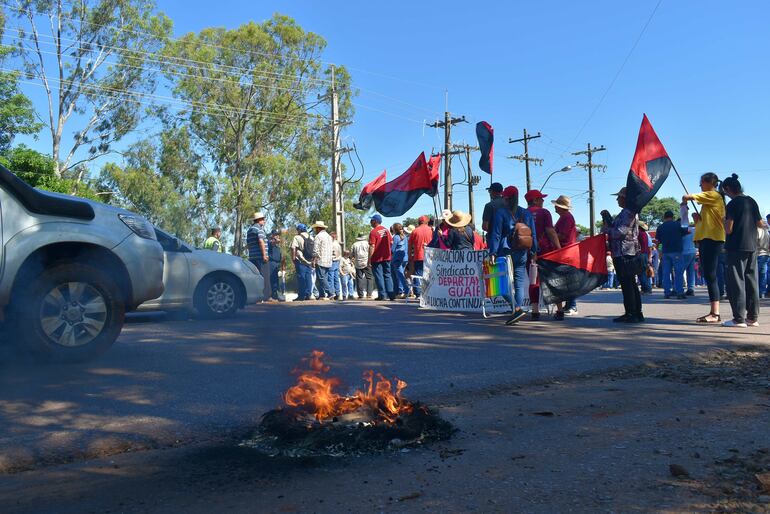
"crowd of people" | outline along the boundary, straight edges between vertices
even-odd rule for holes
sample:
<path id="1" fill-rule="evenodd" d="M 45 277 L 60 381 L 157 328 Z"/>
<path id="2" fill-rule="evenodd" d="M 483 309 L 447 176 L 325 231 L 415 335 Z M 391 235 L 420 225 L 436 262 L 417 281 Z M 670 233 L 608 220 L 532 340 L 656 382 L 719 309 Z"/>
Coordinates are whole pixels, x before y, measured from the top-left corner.
<path id="1" fill-rule="evenodd" d="M 379 213 L 370 217 L 370 232 L 357 234 L 350 248 L 343 248 L 336 235 L 322 220 L 310 225 L 298 224 L 289 248 L 298 283 L 298 301 L 364 299 L 381 301 L 419 297 L 426 246 L 448 250 L 489 249 L 490 260 L 510 256 L 514 287 L 512 298 L 513 312 L 506 324 L 515 324 L 527 316 L 534 320 L 541 319 L 537 257 L 576 242 L 579 238 L 570 197 L 563 195 L 551 201 L 557 220 L 545 206 L 546 195 L 537 189 L 524 193 L 525 206 L 520 204 L 518 188 L 494 182 L 488 189 L 490 200 L 484 207 L 481 226 L 485 238 L 478 233 L 469 213 L 445 210 L 438 219 L 420 215 L 416 226 L 397 223 L 385 228 Z M 621 212 L 614 217 L 606 210 L 601 211 L 602 231 L 608 238 L 607 264 L 608 276 L 604 289 L 621 288 L 625 313 L 613 321 L 625 323 L 643 323 L 642 295 L 650 294 L 654 286 L 662 288 L 664 297 L 682 300 L 695 294 L 695 286 L 706 285 L 709 298 L 709 312 L 695 320 L 700 323 L 719 323 L 728 327 L 758 326 L 760 296 L 770 297 L 768 264 L 770 260 L 770 214 L 763 220 L 756 202 L 745 194 L 736 174 L 721 181 L 714 172 L 702 175 L 699 193 L 683 195 L 678 218 L 670 210 L 653 233 L 626 204 L 626 187 L 614 194 Z M 257 212 L 247 233 L 248 257 L 265 279 L 265 297 L 273 301 L 284 298 L 285 261 L 281 251 L 281 234 L 277 231 L 266 233 L 264 213 Z M 574 297 L 554 306 L 553 320 L 560 321 L 579 312 Z M 222 252 L 218 229 L 213 230 L 203 247 Z M 721 299 L 729 299 L 733 316 L 723 321 L 719 304 Z M 700 205 L 690 220 L 689 204 Z"/>
<path id="2" fill-rule="evenodd" d="M 672 211 L 664 213 L 664 221 L 657 229 L 654 240 L 647 232 L 647 227 L 638 220 L 638 215 L 626 208 L 626 188 L 616 194 L 621 213 L 613 219 L 605 209 L 602 216 L 611 247 L 610 279 L 605 286 L 611 288 L 617 279 L 623 292 L 625 312 L 616 322 L 636 323 L 644 321 L 641 296 L 652 291 L 653 278 L 657 276 L 665 298 L 685 299 L 693 294 L 699 274 L 708 290 L 710 312 L 695 321 L 701 323 L 743 328 L 759 326 L 759 296 L 767 296 L 768 256 L 770 252 L 769 216 L 763 219 L 756 201 L 745 193 L 737 175 L 733 174 L 722 182 L 715 173 L 707 173 L 701 176 L 699 193 L 683 195 L 679 219 L 675 220 Z M 723 320 L 720 311 L 720 299 L 729 299 L 732 311 L 730 319 Z M 701 210 L 692 214 L 693 223 L 689 223 L 689 203 L 700 204 Z"/>

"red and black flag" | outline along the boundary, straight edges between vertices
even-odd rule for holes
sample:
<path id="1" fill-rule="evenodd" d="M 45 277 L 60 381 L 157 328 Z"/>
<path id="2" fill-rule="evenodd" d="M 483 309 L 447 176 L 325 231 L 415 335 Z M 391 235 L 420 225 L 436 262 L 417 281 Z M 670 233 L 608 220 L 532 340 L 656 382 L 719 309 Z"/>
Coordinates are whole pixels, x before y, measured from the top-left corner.
<path id="1" fill-rule="evenodd" d="M 602 234 L 585 239 L 580 242 L 544 254 L 537 259 L 539 278 L 543 299 L 546 304 L 551 304 L 582 296 L 605 283 L 608 275 L 606 257 L 606 236 Z"/>
<path id="2" fill-rule="evenodd" d="M 435 196 L 438 192 L 439 173 L 442 157 L 440 153 L 436 155 L 432 155 L 428 161 L 427 165 L 430 178 L 431 182 L 435 187 L 433 193 L 428 193 L 432 196 Z"/>
<path id="3" fill-rule="evenodd" d="M 626 189 L 626 207 L 638 213 L 656 194 L 667 178 L 672 167 L 672 162 L 645 114 L 640 129 L 636 149 L 627 180 Z"/>
<path id="4" fill-rule="evenodd" d="M 387 181 L 386 174 L 386 170 L 384 170 L 379 176 L 369 183 L 365 185 L 359 196 L 358 202 L 354 204 L 354 208 L 362 210 L 370 210 L 373 200 L 373 193 L 384 185 Z"/>
<path id="5" fill-rule="evenodd" d="M 479 162 L 479 168 L 491 175 L 493 170 L 493 166 L 494 150 L 493 146 L 494 140 L 494 131 L 491 125 L 485 121 L 481 121 L 476 124 L 476 133 L 481 154 Z"/>
<path id="6" fill-rule="evenodd" d="M 403 174 L 389 182 L 385 182 L 385 171 L 376 179 L 365 186 L 355 207 L 364 210 L 371 206 L 373 200 L 376 212 L 389 217 L 400 216 L 408 211 L 422 194 L 435 195 L 438 190 L 438 166 L 441 157 L 431 159 L 432 167 L 426 160 L 424 151 Z"/>

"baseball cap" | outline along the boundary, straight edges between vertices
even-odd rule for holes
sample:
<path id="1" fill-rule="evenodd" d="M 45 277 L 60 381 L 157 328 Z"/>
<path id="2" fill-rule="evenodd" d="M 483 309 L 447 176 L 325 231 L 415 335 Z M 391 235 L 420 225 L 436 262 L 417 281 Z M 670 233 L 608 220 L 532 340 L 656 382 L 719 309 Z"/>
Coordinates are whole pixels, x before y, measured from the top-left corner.
<path id="1" fill-rule="evenodd" d="M 540 190 L 535 189 L 528 191 L 525 195 L 525 199 L 528 203 L 534 200 L 542 198 L 545 198 L 549 195 L 543 194 L 539 191 Z"/>
<path id="2" fill-rule="evenodd" d="M 418 218 L 418 223 L 426 223 L 429 221 L 429 217 L 425 215 L 423 215 Z"/>
<path id="3" fill-rule="evenodd" d="M 370 220 L 373 220 L 377 222 L 377 223 L 381 223 L 382 222 L 382 218 L 380 214 L 373 214 L 375 215 L 371 216 Z"/>
<path id="4" fill-rule="evenodd" d="M 298 225 L 297 223 L 296 229 L 301 232 L 306 232 L 307 230 L 307 226 L 303 223 L 299 223 Z"/>
<path id="5" fill-rule="evenodd" d="M 496 182 L 489 185 L 491 186 L 487 188 L 487 191 L 498 193 L 500 193 L 503 191 L 503 187 L 501 183 Z"/>
<path id="6" fill-rule="evenodd" d="M 518 196 L 519 193 L 517 188 L 514 186 L 507 186 L 502 192 L 502 196 L 505 198 L 513 197 L 514 196 Z"/>

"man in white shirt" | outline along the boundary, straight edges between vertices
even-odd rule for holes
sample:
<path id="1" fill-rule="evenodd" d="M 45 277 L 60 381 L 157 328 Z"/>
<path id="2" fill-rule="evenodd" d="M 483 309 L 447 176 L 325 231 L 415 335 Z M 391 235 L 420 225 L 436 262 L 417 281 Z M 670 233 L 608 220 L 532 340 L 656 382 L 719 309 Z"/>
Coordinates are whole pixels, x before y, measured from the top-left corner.
<path id="1" fill-rule="evenodd" d="M 356 240 L 351 249 L 352 259 L 356 272 L 357 294 L 360 299 L 372 298 L 373 290 L 373 274 L 368 262 L 369 256 L 369 243 L 366 235 L 362 234 L 358 234 Z"/>
<path id="2" fill-rule="evenodd" d="M 323 221 L 317 221 L 312 227 L 316 233 L 313 252 L 314 264 L 317 271 L 318 281 L 318 287 L 321 300 L 330 300 L 334 293 L 332 288 L 330 272 L 333 260 L 332 250 L 333 242 L 331 235 L 325 230 L 328 228 Z"/>

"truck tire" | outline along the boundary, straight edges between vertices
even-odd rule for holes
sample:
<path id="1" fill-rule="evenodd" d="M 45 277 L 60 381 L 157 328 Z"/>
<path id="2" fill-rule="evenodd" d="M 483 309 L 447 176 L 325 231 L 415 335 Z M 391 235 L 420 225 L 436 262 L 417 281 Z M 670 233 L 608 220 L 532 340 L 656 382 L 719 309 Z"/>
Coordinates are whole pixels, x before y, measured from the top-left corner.
<path id="1" fill-rule="evenodd" d="M 54 362 L 79 362 L 94 358 L 108 349 L 120 334 L 125 318 L 125 299 L 114 280 L 105 272 L 95 267 L 79 263 L 60 263 L 44 271 L 30 282 L 19 295 L 14 307 L 18 343 L 40 360 Z"/>
<path id="2" fill-rule="evenodd" d="M 235 278 L 225 274 L 217 274 L 203 279 L 196 288 L 194 299 L 194 305 L 199 317 L 207 319 L 218 319 L 232 317 L 238 309 L 239 303 L 239 288 Z"/>

